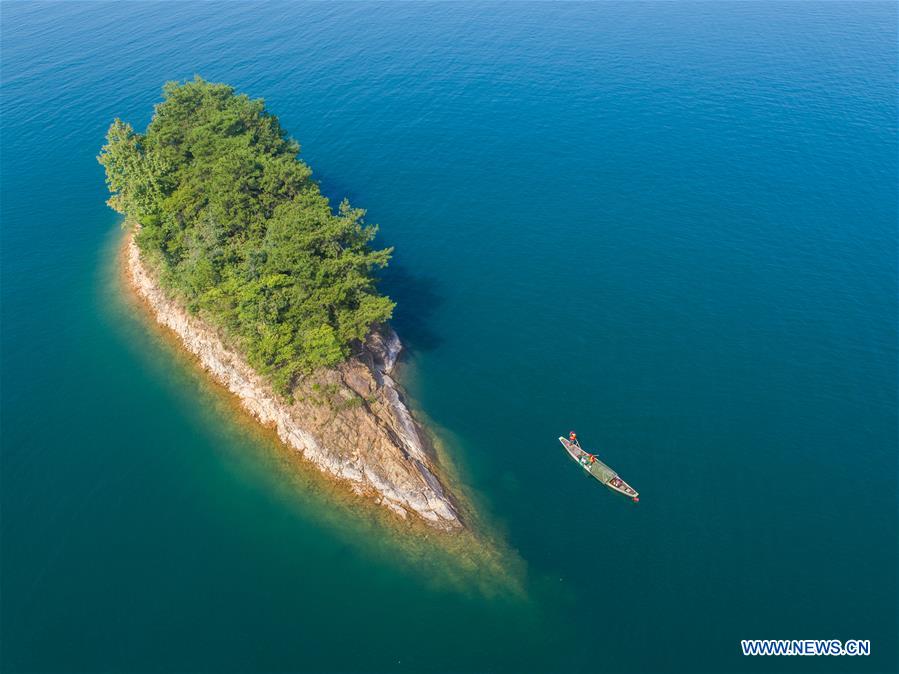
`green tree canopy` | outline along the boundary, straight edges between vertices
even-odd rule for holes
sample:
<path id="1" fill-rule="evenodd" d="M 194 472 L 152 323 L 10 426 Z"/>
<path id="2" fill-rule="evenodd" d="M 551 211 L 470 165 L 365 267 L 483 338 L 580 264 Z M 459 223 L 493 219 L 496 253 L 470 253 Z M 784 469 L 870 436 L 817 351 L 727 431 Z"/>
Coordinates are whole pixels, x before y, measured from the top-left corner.
<path id="1" fill-rule="evenodd" d="M 335 365 L 348 357 L 353 345 L 390 317 L 395 303 L 377 292 L 373 271 L 386 265 L 393 249 L 372 249 L 377 228 L 364 223 L 364 212 L 343 201 L 335 212 L 312 178 L 310 168 L 298 159 L 299 145 L 287 136 L 276 117 L 267 112 L 263 102 L 235 92 L 231 86 L 206 82 L 197 76 L 192 82 L 165 84 L 164 97 L 144 135 L 117 118 L 111 126 L 98 160 L 105 168 L 110 193 L 109 205 L 141 226 L 135 238 L 145 259 L 158 270 L 161 283 L 189 309 L 218 327 L 282 393 L 288 393 L 297 377 L 318 367 Z"/>

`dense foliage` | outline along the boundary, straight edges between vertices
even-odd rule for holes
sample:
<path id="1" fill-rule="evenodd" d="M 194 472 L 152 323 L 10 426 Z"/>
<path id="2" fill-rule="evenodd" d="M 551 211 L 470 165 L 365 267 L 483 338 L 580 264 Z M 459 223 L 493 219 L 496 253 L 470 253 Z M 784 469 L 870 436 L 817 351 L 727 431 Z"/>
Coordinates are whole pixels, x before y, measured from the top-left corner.
<path id="1" fill-rule="evenodd" d="M 98 160 L 105 168 L 111 195 L 109 205 L 140 226 L 136 239 L 144 257 L 159 270 L 161 282 L 184 301 L 189 310 L 216 324 L 246 354 L 251 364 L 285 394 L 296 377 L 319 366 L 331 366 L 348 357 L 354 343 L 364 338 L 372 327 L 390 317 L 394 304 L 376 291 L 372 272 L 386 265 L 392 250 L 369 247 L 377 228 L 365 225 L 362 210 L 351 207 L 345 199 L 335 213 L 312 179 L 309 167 L 298 159 L 299 145 L 287 136 L 276 117 L 266 112 L 263 101 L 236 94 L 231 87 L 198 79 L 185 83 L 169 83 L 144 135 L 116 118 Z"/>

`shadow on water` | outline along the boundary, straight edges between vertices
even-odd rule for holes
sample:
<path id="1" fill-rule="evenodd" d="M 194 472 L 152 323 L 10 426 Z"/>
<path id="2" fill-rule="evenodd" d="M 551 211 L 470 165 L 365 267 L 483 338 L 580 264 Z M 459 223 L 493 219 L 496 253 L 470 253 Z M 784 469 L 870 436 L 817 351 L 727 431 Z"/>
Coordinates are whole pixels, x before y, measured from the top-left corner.
<path id="1" fill-rule="evenodd" d="M 415 273 L 394 257 L 385 269 L 380 272 L 378 287 L 381 292 L 388 295 L 397 305 L 390 323 L 395 328 L 403 343 L 405 355 L 432 350 L 438 347 L 443 341 L 438 334 L 430 325 L 437 311 L 446 300 L 440 292 L 436 278 Z M 334 210 L 345 197 L 354 207 L 359 205 L 350 185 L 343 185 L 336 177 L 316 174 L 315 178 L 323 194 L 328 197 Z M 375 248 L 387 247 L 391 244 L 379 236 L 373 244 Z M 306 161 L 301 152 L 300 158 Z M 371 224 L 376 221 L 367 221 Z"/>
<path id="2" fill-rule="evenodd" d="M 410 271 L 408 267 L 394 260 L 381 274 L 379 288 L 397 303 L 391 323 L 401 337 L 406 348 L 411 353 L 434 350 L 443 340 L 431 326 L 434 316 L 445 300 L 440 293 L 436 279 Z"/>

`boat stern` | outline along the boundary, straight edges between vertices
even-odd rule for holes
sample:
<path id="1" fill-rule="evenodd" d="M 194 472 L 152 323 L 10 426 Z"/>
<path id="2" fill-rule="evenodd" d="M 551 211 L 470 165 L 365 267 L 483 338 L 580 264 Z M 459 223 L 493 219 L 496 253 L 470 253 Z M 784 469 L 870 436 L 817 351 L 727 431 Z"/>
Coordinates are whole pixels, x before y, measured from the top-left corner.
<path id="1" fill-rule="evenodd" d="M 607 482 L 607 484 L 610 488 L 631 498 L 635 502 L 639 502 L 639 493 L 632 487 L 617 475 Z"/>

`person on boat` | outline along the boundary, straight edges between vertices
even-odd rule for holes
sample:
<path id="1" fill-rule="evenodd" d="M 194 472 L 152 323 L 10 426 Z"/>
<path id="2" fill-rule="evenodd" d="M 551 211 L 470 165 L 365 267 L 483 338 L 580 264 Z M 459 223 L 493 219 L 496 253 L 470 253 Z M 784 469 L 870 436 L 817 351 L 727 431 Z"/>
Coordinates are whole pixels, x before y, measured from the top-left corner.
<path id="1" fill-rule="evenodd" d="M 578 445 L 577 437 L 575 432 L 571 431 L 569 435 L 569 443 L 573 445 Z"/>

